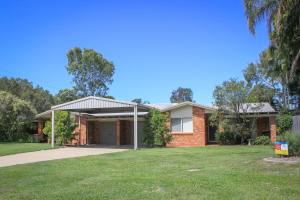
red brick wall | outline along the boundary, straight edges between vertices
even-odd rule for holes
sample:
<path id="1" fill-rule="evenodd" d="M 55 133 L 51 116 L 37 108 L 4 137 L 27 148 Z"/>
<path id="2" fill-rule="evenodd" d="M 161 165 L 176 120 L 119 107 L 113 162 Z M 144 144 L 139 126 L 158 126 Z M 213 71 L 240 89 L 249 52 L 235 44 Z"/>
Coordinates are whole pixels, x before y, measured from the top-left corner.
<path id="1" fill-rule="evenodd" d="M 41 135 L 42 133 L 43 135 L 44 121 L 40 120 L 39 120 L 37 124 L 37 134 Z"/>
<path id="2" fill-rule="evenodd" d="M 205 120 L 205 116 L 204 109 L 197 107 L 193 107 L 192 110 L 193 114 L 192 119 L 193 117 L 193 133 L 171 133 L 173 137 L 173 139 L 167 146 L 171 147 L 175 147 L 194 146 L 205 146 L 206 144 L 206 135 Z M 170 122 L 168 122 L 168 127 L 170 127 Z"/>
<path id="3" fill-rule="evenodd" d="M 276 141 L 276 121 L 275 116 L 270 116 L 269 119 L 270 129 L 271 141 L 274 142 Z"/>
<path id="4" fill-rule="evenodd" d="M 269 117 L 261 117 L 263 118 L 258 118 L 257 121 L 257 136 L 261 136 L 263 132 L 269 131 L 270 130 L 269 121 Z"/>
<path id="5" fill-rule="evenodd" d="M 80 135 L 79 133 L 80 143 L 82 145 L 87 144 L 87 117 L 83 115 L 82 117 L 81 115 L 80 122 Z"/>
<path id="6" fill-rule="evenodd" d="M 75 117 L 75 121 L 78 125 L 75 129 L 75 131 L 74 136 L 72 140 L 72 144 L 78 145 L 82 145 L 87 144 L 87 116 L 83 115 L 82 115 L 79 121 L 79 117 L 77 116 Z M 80 120 L 80 125 L 79 123 Z"/>

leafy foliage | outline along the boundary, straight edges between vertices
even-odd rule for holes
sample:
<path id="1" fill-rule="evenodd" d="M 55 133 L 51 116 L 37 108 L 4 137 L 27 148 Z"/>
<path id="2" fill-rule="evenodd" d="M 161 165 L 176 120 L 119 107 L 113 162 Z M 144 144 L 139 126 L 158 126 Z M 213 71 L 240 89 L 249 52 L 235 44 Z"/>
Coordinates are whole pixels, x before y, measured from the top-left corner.
<path id="1" fill-rule="evenodd" d="M 277 109 L 285 109 L 289 108 L 289 101 L 291 97 L 289 90 L 289 84 L 288 71 L 286 67 L 284 67 L 281 59 L 278 55 L 278 50 L 269 48 L 262 52 L 259 57 L 260 57 L 259 62 L 255 64 L 254 63 L 250 63 L 247 68 L 244 72 L 244 77 L 247 82 L 249 86 L 260 89 L 252 95 L 254 99 L 258 100 L 262 102 L 268 102 L 276 106 Z"/>
<path id="2" fill-rule="evenodd" d="M 216 86 L 216 87 L 213 93 L 213 96 L 215 100 L 215 105 L 217 105 L 219 109 L 223 110 L 227 110 L 234 113 L 236 116 L 240 116 L 240 111 L 243 111 L 243 106 L 245 102 L 246 104 L 247 98 L 247 97 L 250 91 L 245 82 L 243 81 L 239 81 L 236 79 L 231 79 L 228 81 L 224 81 L 221 86 Z"/>
<path id="3" fill-rule="evenodd" d="M 188 101 L 192 102 L 193 100 L 193 93 L 191 89 L 189 88 L 184 88 L 180 87 L 177 89 L 172 91 L 171 97 L 170 98 L 170 102 L 173 103 L 178 103 Z"/>
<path id="4" fill-rule="evenodd" d="M 110 95 L 107 96 L 104 97 L 106 98 L 115 100 L 114 99 L 116 98 Z"/>
<path id="5" fill-rule="evenodd" d="M 248 98 L 252 102 L 268 102 L 271 104 L 277 103 L 278 100 L 281 104 L 283 102 L 275 98 L 275 94 L 280 96 L 283 89 L 281 89 L 285 86 L 285 77 L 283 76 L 279 79 L 280 74 L 282 71 L 277 62 L 276 62 L 269 49 L 267 49 L 260 54 L 260 59 L 258 63 L 250 63 L 247 68 L 247 69 L 243 71 L 244 77 L 246 81 L 248 86 L 252 88 Z"/>
<path id="6" fill-rule="evenodd" d="M 18 97 L 4 91 L 0 91 L 0 141 L 15 141 L 19 139 L 23 139 L 28 140 L 28 135 L 33 129 L 31 121 L 36 113 L 36 110 L 27 102 L 18 98 Z"/>
<path id="7" fill-rule="evenodd" d="M 250 105 L 248 97 L 251 90 L 244 81 L 239 81 L 236 79 L 231 79 L 228 81 L 223 81 L 222 85 L 216 86 L 213 95 L 215 100 L 215 104 L 219 109 L 213 113 L 210 119 L 214 125 L 222 128 L 222 130 L 219 130 L 220 134 L 224 130 L 229 135 L 234 135 L 235 141 L 239 141 L 243 144 L 247 138 L 249 138 L 250 133 L 254 131 L 255 123 L 255 117 L 254 115 L 251 121 L 246 115 L 248 109 Z M 252 104 L 252 109 L 258 109 L 262 105 L 258 104 L 255 108 Z M 222 137 L 227 137 L 225 136 L 219 136 Z M 232 143 L 232 141 L 229 142 Z"/>
<path id="8" fill-rule="evenodd" d="M 223 144 L 228 145 L 238 144 L 239 143 L 241 138 L 240 137 L 240 133 L 237 128 L 238 127 L 227 127 L 223 130 L 225 131 L 218 131 L 216 135 L 216 139 L 219 144 Z"/>
<path id="9" fill-rule="evenodd" d="M 131 101 L 134 102 L 138 104 L 149 104 L 150 102 L 146 100 L 142 100 L 141 98 L 136 98 Z"/>
<path id="10" fill-rule="evenodd" d="M 48 110 L 54 103 L 54 99 L 52 95 L 46 90 L 39 86 L 35 87 L 32 84 L 32 83 L 25 79 L 17 78 L 11 78 L 4 77 L 0 78 L 0 90 L 8 92 L 16 96 L 21 99 L 26 101 L 31 104 L 32 107 L 39 113 Z"/>
<path id="11" fill-rule="evenodd" d="M 289 155 L 294 156 L 300 156 L 300 134 L 288 134 L 287 137 L 289 151 Z"/>
<path id="12" fill-rule="evenodd" d="M 292 156 L 300 156 L 300 134 L 292 133 L 291 133 L 287 131 L 288 132 L 286 132 L 282 134 L 278 135 L 276 139 L 277 141 L 288 142 L 289 155 Z"/>
<path id="13" fill-rule="evenodd" d="M 55 113 L 55 141 L 56 143 L 61 145 L 66 143 L 72 138 L 72 134 L 76 127 L 76 125 L 74 121 L 74 119 L 72 119 L 69 112 L 63 111 L 59 111 Z M 51 138 L 52 130 L 52 126 L 50 121 L 47 121 L 43 130 L 43 131 L 48 137 L 49 140 Z"/>
<path id="14" fill-rule="evenodd" d="M 106 96 L 108 89 L 108 85 L 112 83 L 113 79 L 112 78 L 115 68 L 112 62 L 105 59 L 101 54 L 97 52 L 92 49 L 83 49 L 76 47 L 69 50 L 67 54 L 68 62 L 67 70 L 69 74 L 73 75 L 73 80 L 75 84 L 75 88 L 78 92 L 80 96 Z"/>
<path id="15" fill-rule="evenodd" d="M 281 134 L 291 130 L 293 123 L 292 119 L 292 115 L 288 113 L 284 114 L 282 114 L 278 115 L 276 119 L 277 127 L 278 132 L 281 133 Z"/>
<path id="16" fill-rule="evenodd" d="M 254 141 L 254 145 L 270 145 L 271 143 L 271 141 L 269 137 L 267 136 L 261 136 L 257 137 Z"/>
<path id="17" fill-rule="evenodd" d="M 300 29 L 300 0 L 244 0 L 245 9 L 250 31 L 255 35 L 255 28 L 258 23 L 263 20 L 266 20 L 268 26 L 270 43 L 271 43 L 269 49 L 272 54 L 272 60 L 274 61 L 271 66 L 276 67 L 268 71 L 273 72 L 277 72 L 277 80 L 280 80 L 282 85 L 283 97 L 283 106 L 290 109 L 290 102 L 293 107 L 298 107 L 297 102 L 299 101 L 300 91 L 300 81 L 299 76 L 300 70 L 300 39 L 299 35 Z M 295 97 L 298 101 L 292 101 Z"/>
<path id="18" fill-rule="evenodd" d="M 61 104 L 67 102 L 75 100 L 80 98 L 77 94 L 77 92 L 73 89 L 61 89 L 55 97 L 56 101 L 57 104 Z"/>
<path id="19" fill-rule="evenodd" d="M 160 111 L 156 109 L 152 109 L 149 111 L 149 115 L 144 127 L 144 134 L 143 143 L 150 147 L 155 145 L 164 146 L 172 140 L 172 136 L 169 132 L 169 130 L 167 126 L 168 119 L 167 115 L 160 112 Z"/>

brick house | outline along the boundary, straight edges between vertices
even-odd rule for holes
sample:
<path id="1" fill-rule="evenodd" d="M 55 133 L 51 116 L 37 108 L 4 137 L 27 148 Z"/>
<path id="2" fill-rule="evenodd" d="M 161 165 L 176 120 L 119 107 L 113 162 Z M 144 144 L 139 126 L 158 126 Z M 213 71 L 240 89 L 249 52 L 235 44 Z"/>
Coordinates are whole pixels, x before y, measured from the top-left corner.
<path id="1" fill-rule="evenodd" d="M 196 146 L 204 146 L 215 142 L 216 128 L 209 125 L 209 117 L 215 108 L 191 102 L 141 105 L 131 102 L 120 101 L 97 97 L 87 97 L 81 99 L 54 106 L 48 111 L 37 115 L 37 135 L 43 135 L 42 131 L 46 120 L 52 120 L 56 111 L 60 110 L 69 111 L 74 118 L 78 125 L 74 133 L 72 144 L 77 145 L 88 145 L 92 144 L 111 145 L 132 145 L 135 149 L 142 145 L 143 129 L 145 119 L 148 113 L 149 109 L 154 108 L 159 110 L 163 113 L 168 113 L 169 119 L 167 124 L 174 139 L 167 145 L 171 147 Z M 256 125 L 256 132 L 254 137 L 264 134 L 270 136 L 273 143 L 276 138 L 275 110 L 267 103 L 263 103 L 259 109 L 248 109 L 246 113 L 251 117 L 255 115 Z"/>

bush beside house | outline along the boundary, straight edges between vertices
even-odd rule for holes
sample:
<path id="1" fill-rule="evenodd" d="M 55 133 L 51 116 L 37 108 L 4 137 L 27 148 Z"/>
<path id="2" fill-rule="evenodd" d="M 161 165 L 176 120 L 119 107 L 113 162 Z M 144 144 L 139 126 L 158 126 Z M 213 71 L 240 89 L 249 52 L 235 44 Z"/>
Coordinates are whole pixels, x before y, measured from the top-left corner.
<path id="1" fill-rule="evenodd" d="M 287 132 L 283 134 L 277 136 L 277 141 L 285 142 L 289 142 L 288 143 L 289 156 L 300 156 L 300 134 L 298 133 L 299 134 Z"/>
<path id="2" fill-rule="evenodd" d="M 292 115 L 288 113 L 282 113 L 284 114 L 280 114 L 277 118 L 277 130 L 279 134 L 277 137 L 277 141 L 288 142 L 289 157 L 290 156 L 300 156 L 300 134 L 295 133 L 291 133 L 291 131 L 293 123 L 292 119 Z"/>
<path id="3" fill-rule="evenodd" d="M 293 123 L 292 116 L 292 115 L 288 113 L 284 113 L 277 116 L 276 120 L 277 126 L 277 132 L 280 134 L 282 134 L 286 132 L 291 130 L 292 128 Z"/>
<path id="4" fill-rule="evenodd" d="M 143 142 L 146 146 L 150 147 L 157 146 L 161 146 L 165 147 L 167 143 L 168 143 L 172 140 L 172 136 L 169 132 L 169 128 L 167 127 L 168 117 L 163 113 L 156 109 L 152 109 L 149 111 L 149 115 L 146 120 L 144 128 L 144 133 Z"/>
<path id="5" fill-rule="evenodd" d="M 265 136 L 263 135 L 258 137 L 254 140 L 253 144 L 256 145 L 270 145 L 271 143 L 270 137 L 269 136 Z"/>
<path id="6" fill-rule="evenodd" d="M 58 111 L 55 115 L 55 143 L 60 145 L 68 143 L 72 137 L 72 135 L 76 127 L 75 120 L 71 118 L 70 113 L 65 111 Z M 43 131 L 48 137 L 48 141 L 51 137 L 52 131 L 52 126 L 50 121 L 47 121 L 43 130 Z"/>

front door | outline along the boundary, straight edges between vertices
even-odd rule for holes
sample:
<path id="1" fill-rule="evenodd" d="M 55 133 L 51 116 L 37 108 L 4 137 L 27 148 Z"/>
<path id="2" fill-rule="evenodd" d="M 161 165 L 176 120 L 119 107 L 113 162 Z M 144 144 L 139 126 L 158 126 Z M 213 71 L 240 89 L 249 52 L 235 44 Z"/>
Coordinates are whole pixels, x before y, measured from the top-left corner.
<path id="1" fill-rule="evenodd" d="M 216 134 L 217 130 L 216 126 L 209 125 L 208 129 L 209 127 L 208 134 L 208 142 L 211 143 L 215 143 L 216 141 Z"/>

